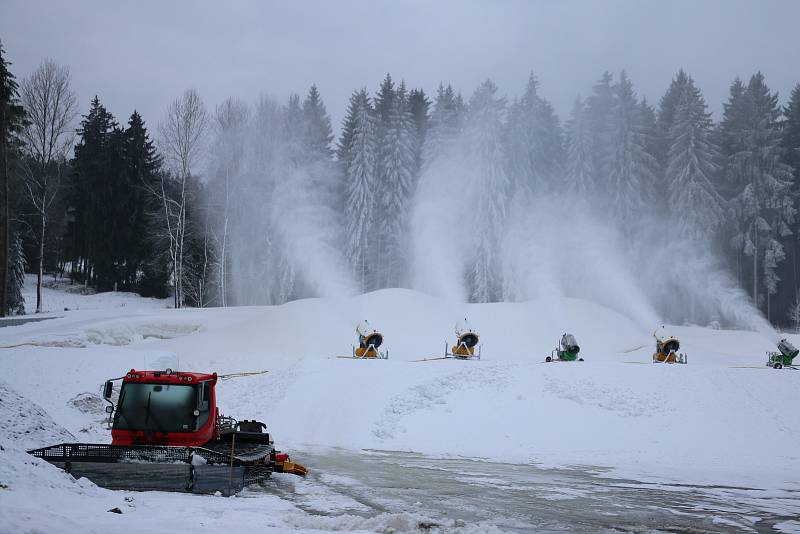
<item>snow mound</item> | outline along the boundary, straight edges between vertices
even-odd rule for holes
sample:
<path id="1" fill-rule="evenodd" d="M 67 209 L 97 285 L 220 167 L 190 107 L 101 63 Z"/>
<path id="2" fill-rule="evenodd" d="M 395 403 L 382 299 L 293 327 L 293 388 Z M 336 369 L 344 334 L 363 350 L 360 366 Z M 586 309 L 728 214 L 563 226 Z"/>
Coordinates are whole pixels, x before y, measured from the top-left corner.
<path id="1" fill-rule="evenodd" d="M 125 321 L 113 321 L 101 324 L 85 330 L 84 334 L 87 341 L 93 344 L 119 346 L 127 345 L 149 339 L 166 340 L 188 335 L 201 331 L 203 327 L 199 324 L 183 322 L 140 322 L 127 320 Z"/>
<path id="2" fill-rule="evenodd" d="M 64 428 L 55 423 L 49 415 L 38 405 L 24 398 L 4 382 L 0 381 L 0 442 L 11 443 L 15 448 L 24 449 L 37 448 L 56 443 L 75 440 L 74 436 Z"/>

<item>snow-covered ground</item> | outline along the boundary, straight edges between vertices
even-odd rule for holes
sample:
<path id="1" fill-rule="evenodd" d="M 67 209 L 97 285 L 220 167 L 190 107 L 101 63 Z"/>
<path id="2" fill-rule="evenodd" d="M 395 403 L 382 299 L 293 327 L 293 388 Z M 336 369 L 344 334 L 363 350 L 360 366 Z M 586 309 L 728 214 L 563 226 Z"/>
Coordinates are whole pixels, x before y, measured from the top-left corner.
<path id="1" fill-rule="evenodd" d="M 689 355 L 689 365 L 651 365 L 652 328 L 592 302 L 561 298 L 514 304 L 458 305 L 408 290 L 385 290 L 346 299 L 305 299 L 279 307 L 166 310 L 167 302 L 118 294 L 83 295 L 53 288 L 45 296 L 46 310 L 59 311 L 60 318 L 0 329 L 0 346 L 0 360 L 5 384 L 0 384 L 0 532 L 65 532 L 170 532 L 191 526 L 198 532 L 217 532 L 232 525 L 257 525 L 259 531 L 308 530 L 414 531 L 432 518 L 427 512 L 410 510 L 367 513 L 323 482 L 347 480 L 347 471 L 326 472 L 324 458 L 354 455 L 363 450 L 420 452 L 432 464 L 471 457 L 498 467 L 498 462 L 545 470 L 577 469 L 586 474 L 675 488 L 695 486 L 754 492 L 751 526 L 757 529 L 757 510 L 769 510 L 784 531 L 800 530 L 800 416 L 800 372 L 770 370 L 762 364 L 774 341 L 753 332 L 713 330 L 696 327 L 667 327 Z M 314 476 L 305 481 L 276 476 L 276 488 L 290 489 L 294 499 L 279 491 L 248 492 L 233 499 L 157 493 L 111 492 L 65 474 L 24 454 L 24 449 L 63 441 L 71 435 L 78 441 L 109 441 L 99 394 L 102 382 L 131 368 L 161 368 L 167 365 L 185 370 L 228 372 L 269 370 L 269 374 L 221 382 L 218 387 L 221 411 L 239 418 L 256 418 L 267 422 L 278 446 L 302 464 L 304 451 L 313 462 Z M 442 355 L 457 319 L 467 316 L 483 342 L 482 361 L 412 361 Z M 355 325 L 365 318 L 384 333 L 390 360 L 357 361 L 334 357 L 351 353 Z M 542 363 L 565 330 L 576 335 L 586 362 Z M 465 523 L 451 514 L 433 519 L 446 530 L 483 532 L 500 523 L 479 516 Z M 748 520 L 730 525 L 720 516 L 719 529 L 746 527 Z M 342 484 L 368 484 L 369 477 Z M 124 514 L 105 513 L 118 506 Z"/>
<path id="2" fill-rule="evenodd" d="M 120 308 L 155 309 L 168 307 L 171 303 L 170 299 L 164 300 L 148 298 L 143 298 L 136 294 L 124 292 L 112 292 L 96 293 L 91 289 L 76 283 L 71 283 L 68 278 L 55 278 L 47 274 L 43 280 L 43 305 L 42 312 L 48 316 L 59 315 L 65 311 L 90 310 Z M 25 286 L 23 292 L 26 314 L 33 314 L 36 310 L 36 275 L 27 274 Z"/>

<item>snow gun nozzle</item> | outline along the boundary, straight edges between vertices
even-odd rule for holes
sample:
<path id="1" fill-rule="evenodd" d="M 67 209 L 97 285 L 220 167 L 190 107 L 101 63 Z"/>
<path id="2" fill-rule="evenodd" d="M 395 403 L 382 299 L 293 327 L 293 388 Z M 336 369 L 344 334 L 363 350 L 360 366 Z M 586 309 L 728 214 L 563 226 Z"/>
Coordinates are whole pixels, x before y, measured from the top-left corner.
<path id="1" fill-rule="evenodd" d="M 797 356 L 800 351 L 792 344 L 786 339 L 782 339 L 777 345 L 777 347 L 782 355 L 788 358 L 792 359 Z"/>

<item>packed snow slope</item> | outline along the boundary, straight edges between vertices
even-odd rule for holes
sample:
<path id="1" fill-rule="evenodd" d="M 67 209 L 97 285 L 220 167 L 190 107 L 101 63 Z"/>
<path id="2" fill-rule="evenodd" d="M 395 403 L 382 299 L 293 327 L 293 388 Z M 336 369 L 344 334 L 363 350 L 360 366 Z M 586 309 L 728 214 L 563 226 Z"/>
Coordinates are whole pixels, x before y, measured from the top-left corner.
<path id="1" fill-rule="evenodd" d="M 586 466 L 631 479 L 799 490 L 800 456 L 800 372 L 768 370 L 764 353 L 775 345 L 755 332 L 667 326 L 667 332 L 680 337 L 689 365 L 651 365 L 654 325 L 646 325 L 589 301 L 559 298 L 522 303 L 454 304 L 413 291 L 392 289 L 344 299 L 307 299 L 275 307 L 165 310 L 163 302 L 61 312 L 59 318 L 0 329 L 0 349 L 4 386 L 0 393 L 0 445 L 4 446 L 0 482 L 11 488 L 1 490 L 23 501 L 25 493 L 13 493 L 14 485 L 39 476 L 50 488 L 64 486 L 68 477 L 23 455 L 23 449 L 63 441 L 70 433 L 79 441 L 110 441 L 99 394 L 103 382 L 132 368 L 164 368 L 225 373 L 268 370 L 268 374 L 219 382 L 218 391 L 221 411 L 238 418 L 265 420 L 278 445 L 302 463 L 302 452 L 334 448 L 414 451 L 431 455 L 455 455 L 549 466 Z M 439 357 L 454 339 L 454 323 L 465 316 L 481 335 L 481 361 L 415 360 Z M 350 354 L 357 323 L 365 318 L 384 334 L 389 360 L 364 361 L 335 358 Z M 584 362 L 543 364 L 563 332 L 573 332 L 581 346 Z M 110 492 L 81 484 L 81 491 L 111 501 Z M 0 510 L 22 525 L 25 519 L 7 503 Z M 22 434 L 19 429 L 33 423 L 42 431 Z"/>

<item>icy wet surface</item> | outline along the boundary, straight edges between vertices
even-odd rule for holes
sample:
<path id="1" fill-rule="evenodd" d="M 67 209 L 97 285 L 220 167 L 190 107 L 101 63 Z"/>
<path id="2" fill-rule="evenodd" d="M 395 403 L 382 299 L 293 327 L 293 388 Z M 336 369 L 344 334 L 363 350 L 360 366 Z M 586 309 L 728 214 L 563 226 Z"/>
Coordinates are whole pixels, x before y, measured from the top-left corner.
<path id="1" fill-rule="evenodd" d="M 800 515 L 800 490 L 766 490 L 756 488 L 649 483 L 611 478 L 592 468 L 544 469 L 531 465 L 506 464 L 459 458 L 434 458 L 412 453 L 369 451 L 360 454 L 339 450 L 328 451 L 294 453 L 295 459 L 309 466 L 310 474 L 306 481 L 279 475 L 263 488 L 248 490 L 244 495 L 254 497 L 263 492 L 277 494 L 312 515 L 328 517 L 320 526 L 339 516 L 354 516 L 366 519 L 394 515 L 416 518 L 418 524 L 409 528 L 422 530 L 437 525 L 446 531 L 480 526 L 514 532 L 602 531 L 671 532 L 728 532 L 735 531 L 768 532 L 789 524 Z"/>

